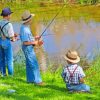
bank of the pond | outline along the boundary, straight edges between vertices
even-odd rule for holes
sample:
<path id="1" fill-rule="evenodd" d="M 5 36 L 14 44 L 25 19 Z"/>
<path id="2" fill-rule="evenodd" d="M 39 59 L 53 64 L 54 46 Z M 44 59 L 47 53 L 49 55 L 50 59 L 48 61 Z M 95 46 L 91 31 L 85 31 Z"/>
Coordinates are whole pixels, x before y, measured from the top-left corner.
<path id="1" fill-rule="evenodd" d="M 61 77 L 61 71 L 62 67 L 59 67 L 54 74 L 51 70 L 50 72 L 50 66 L 49 69 L 45 74 L 42 74 L 43 79 L 46 84 L 46 85 L 42 87 L 38 86 L 36 86 L 33 84 L 28 84 L 26 83 L 25 72 L 25 66 L 23 63 L 22 65 L 18 64 L 15 65 L 15 72 L 14 77 L 7 77 L 9 76 L 2 78 L 4 77 L 0 77 L 0 100 L 66 100 L 64 99 L 73 100 L 89 100 L 87 99 L 96 100 L 100 100 L 100 93 L 99 89 L 100 85 L 100 77 L 99 79 L 100 73 L 100 58 L 98 58 L 90 65 L 90 69 L 89 69 L 85 71 L 87 76 L 86 81 L 86 83 L 90 85 L 91 86 L 91 90 L 92 94 L 80 93 L 75 93 L 71 94 L 66 90 L 65 85 Z M 13 90 L 12 89 L 16 91 L 14 93 L 10 93 L 9 90 Z"/>
<path id="2" fill-rule="evenodd" d="M 31 12 L 36 14 L 34 21 L 43 21 L 47 22 L 51 20 L 57 12 L 58 11 L 60 10 L 63 5 L 55 5 L 42 7 L 38 5 L 36 5 L 33 3 L 34 4 L 20 5 L 13 4 L 9 4 L 2 6 L 0 6 L 1 9 L 5 7 L 10 7 L 13 11 L 14 12 L 12 16 L 12 21 L 20 21 L 22 12 L 25 10 L 30 10 Z M 79 18 L 83 18 L 88 21 L 88 20 L 92 19 L 98 22 L 100 22 L 100 13 L 99 9 L 100 11 L 100 6 L 90 5 L 86 6 L 78 5 L 65 5 L 64 9 L 63 10 L 59 15 L 57 18 L 58 19 L 64 17 L 65 17 L 65 20 L 68 20 L 72 18 L 76 20 L 81 19 Z"/>

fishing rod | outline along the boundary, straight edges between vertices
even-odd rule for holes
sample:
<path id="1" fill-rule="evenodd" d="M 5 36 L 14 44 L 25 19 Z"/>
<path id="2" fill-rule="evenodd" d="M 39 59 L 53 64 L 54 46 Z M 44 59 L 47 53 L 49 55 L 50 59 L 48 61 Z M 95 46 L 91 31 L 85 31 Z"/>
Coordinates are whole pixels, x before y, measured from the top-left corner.
<path id="1" fill-rule="evenodd" d="M 40 35 L 38 40 L 43 36 L 53 35 L 55 34 L 52 34 L 44 35 L 45 32 L 49 27 L 55 19 L 60 13 L 63 9 L 65 5 L 64 3 L 63 6 L 61 8 L 56 14 L 47 26 L 44 30 Z M 19 38 L 18 40 L 20 40 Z"/>
<path id="2" fill-rule="evenodd" d="M 55 34 L 43 34 L 42 37 L 50 36 L 53 35 L 57 35 Z M 18 38 L 16 41 L 20 41 L 22 40 Z"/>
<path id="3" fill-rule="evenodd" d="M 45 32 L 49 27 L 55 19 L 60 13 L 63 9 L 65 5 L 64 3 L 63 6 L 61 8 L 56 14 L 47 26 L 44 30 L 40 35 L 38 40 L 41 40 L 39 39 L 43 36 L 48 36 L 48 35 L 44 35 Z M 53 35 L 54 34 L 49 34 L 49 35 Z M 20 40 L 19 38 L 18 41 Z"/>
<path id="4" fill-rule="evenodd" d="M 44 30 L 39 37 L 39 39 L 42 37 L 45 32 L 49 27 L 55 19 L 60 13 L 63 9 L 65 5 L 64 3 L 63 6 L 61 8 L 56 14 L 47 26 Z"/>

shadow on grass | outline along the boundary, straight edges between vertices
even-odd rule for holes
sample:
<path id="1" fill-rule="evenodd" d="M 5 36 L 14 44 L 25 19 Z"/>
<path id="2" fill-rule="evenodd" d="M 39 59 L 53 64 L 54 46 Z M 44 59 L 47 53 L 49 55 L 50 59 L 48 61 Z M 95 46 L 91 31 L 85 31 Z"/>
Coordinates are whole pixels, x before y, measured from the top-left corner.
<path id="1" fill-rule="evenodd" d="M 63 97 L 70 97 L 72 94 L 69 93 L 66 88 L 55 85 L 54 85 L 50 84 L 52 85 L 38 86 L 38 85 L 35 87 L 40 88 L 44 88 L 44 90 L 40 93 L 38 93 L 34 95 L 36 100 L 37 98 L 37 97 L 42 99 L 40 100 L 47 99 L 45 100 L 49 100 L 53 99 L 51 100 L 55 100 L 53 98 L 61 97 L 65 96 Z M 57 99 L 56 98 L 56 100 L 57 100 Z M 51 98 L 51 99 L 50 99 L 50 98 Z"/>
<path id="2" fill-rule="evenodd" d="M 58 91 L 61 92 L 65 92 L 63 93 L 68 92 L 66 88 L 60 87 L 56 85 L 46 85 L 42 86 L 36 85 L 36 87 L 45 88 Z"/>
<path id="3" fill-rule="evenodd" d="M 67 92 L 67 89 L 65 88 L 54 85 L 46 85 L 45 87 L 49 89 L 57 90 L 58 91 L 63 92 Z"/>
<path id="4" fill-rule="evenodd" d="M 16 83 L 26 84 L 27 83 L 26 80 L 19 78 L 12 77 L 6 76 L 8 77 L 3 77 L 1 78 L 2 82 L 8 84 L 12 84 L 12 85 Z"/>
<path id="5" fill-rule="evenodd" d="M 27 83 L 26 80 L 19 78 L 15 78 L 12 80 L 18 81 L 16 82 Z"/>

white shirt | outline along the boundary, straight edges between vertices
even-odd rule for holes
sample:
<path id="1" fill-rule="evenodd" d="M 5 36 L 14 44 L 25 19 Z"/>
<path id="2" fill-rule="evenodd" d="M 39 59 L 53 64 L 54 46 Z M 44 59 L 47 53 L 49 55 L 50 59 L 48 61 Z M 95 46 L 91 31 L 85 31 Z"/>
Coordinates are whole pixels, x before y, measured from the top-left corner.
<path id="1" fill-rule="evenodd" d="M 0 26 L 1 26 L 1 29 L 4 26 L 4 28 L 3 28 L 3 32 L 5 36 L 9 38 L 14 36 L 14 30 L 13 30 L 13 27 L 11 23 L 8 23 L 9 21 L 8 21 L 4 19 L 0 21 Z M 0 38 L 2 33 L 0 29 Z M 4 24 L 8 23 L 7 25 Z M 4 25 L 5 25 L 5 26 Z"/>

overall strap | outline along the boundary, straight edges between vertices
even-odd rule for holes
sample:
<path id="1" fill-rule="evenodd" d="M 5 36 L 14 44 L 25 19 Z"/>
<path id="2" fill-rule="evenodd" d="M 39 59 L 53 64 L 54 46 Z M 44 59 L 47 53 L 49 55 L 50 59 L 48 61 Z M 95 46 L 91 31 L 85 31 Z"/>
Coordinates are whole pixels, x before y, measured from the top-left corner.
<path id="1" fill-rule="evenodd" d="M 71 79 L 72 82 L 72 78 L 75 72 L 78 67 L 77 65 L 72 73 L 71 73 L 67 65 L 67 69 L 70 75 L 68 81 L 68 83 Z"/>
<path id="2" fill-rule="evenodd" d="M 5 37 L 6 39 L 6 37 L 3 31 L 4 27 L 8 24 L 10 23 L 8 21 L 7 23 L 2 26 L 2 28 L 0 25 L 0 29 L 2 33 L 3 37 Z"/>

